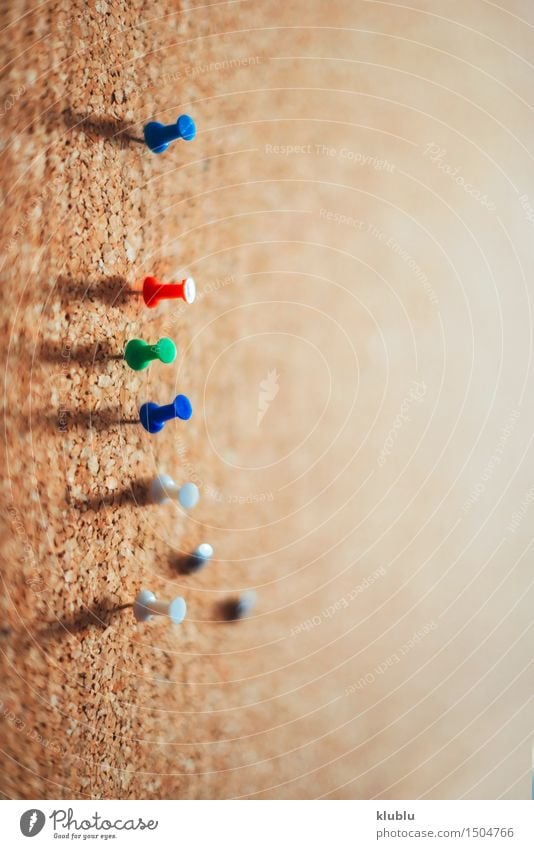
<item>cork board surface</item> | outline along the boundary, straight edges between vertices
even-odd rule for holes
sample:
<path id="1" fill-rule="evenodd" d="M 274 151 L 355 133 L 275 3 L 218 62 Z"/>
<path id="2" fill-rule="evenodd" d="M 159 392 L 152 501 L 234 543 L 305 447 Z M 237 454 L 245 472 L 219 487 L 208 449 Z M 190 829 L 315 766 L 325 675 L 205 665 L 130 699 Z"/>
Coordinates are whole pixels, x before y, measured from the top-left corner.
<path id="1" fill-rule="evenodd" d="M 2 305 L 3 419 L 1 697 L 2 794 L 9 798 L 528 798 L 532 725 L 532 331 L 530 253 L 534 200 L 532 152 L 532 6 L 525 0 L 501 2 L 270 2 L 20 2 L 2 2 Z M 142 306 L 138 286 L 147 273 L 168 280 L 194 275 L 200 298 L 189 308 L 167 303 L 152 311 Z M 174 121 L 183 111 L 195 116 L 198 138 L 155 157 L 138 140 L 146 120 Z M 146 586 L 162 598 L 186 597 L 188 620 L 175 629 L 160 621 L 138 627 L 127 604 Z M 192 398 L 194 417 L 150 437 L 133 420 L 142 401 L 167 402 L 180 391 Z M 160 471 L 198 483 L 202 500 L 187 516 L 174 504 L 146 504 L 146 483 Z M 134 374 L 120 358 L 131 337 L 154 341 L 166 334 L 179 346 L 177 363 Z M 242 622 L 225 622 L 220 605 L 251 587 L 259 594 L 254 613 Z M 214 562 L 197 575 L 180 574 L 180 558 L 204 540 L 215 546 Z"/>

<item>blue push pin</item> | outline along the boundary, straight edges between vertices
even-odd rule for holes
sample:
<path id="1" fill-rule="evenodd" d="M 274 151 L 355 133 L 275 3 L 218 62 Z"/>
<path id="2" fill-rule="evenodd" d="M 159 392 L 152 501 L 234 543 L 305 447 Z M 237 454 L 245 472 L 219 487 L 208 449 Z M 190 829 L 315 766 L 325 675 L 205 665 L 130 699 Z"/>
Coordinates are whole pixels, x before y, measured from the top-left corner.
<path id="1" fill-rule="evenodd" d="M 196 135 L 196 127 L 192 118 L 187 115 L 181 115 L 177 120 L 175 124 L 165 125 L 159 122 L 149 122 L 144 128 L 144 138 L 147 145 L 153 153 L 159 154 L 165 151 L 171 142 L 181 138 L 186 141 L 190 141 L 194 139 Z"/>
<path id="2" fill-rule="evenodd" d="M 164 426 L 165 422 L 175 418 L 186 420 L 190 419 L 192 415 L 192 406 L 188 398 L 184 395 L 177 395 L 173 402 L 167 405 L 160 406 L 152 402 L 145 403 L 140 407 L 139 414 L 141 423 L 148 432 L 153 434 L 161 431 Z"/>

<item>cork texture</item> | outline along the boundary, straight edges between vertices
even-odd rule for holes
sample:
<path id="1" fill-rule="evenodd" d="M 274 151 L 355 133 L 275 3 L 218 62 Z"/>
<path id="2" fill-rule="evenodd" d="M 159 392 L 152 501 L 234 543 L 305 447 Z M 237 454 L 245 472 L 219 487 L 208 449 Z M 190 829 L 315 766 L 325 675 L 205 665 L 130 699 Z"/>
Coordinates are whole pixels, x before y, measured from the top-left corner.
<path id="1" fill-rule="evenodd" d="M 531 251 L 534 200 L 532 153 L 532 6 L 527 2 L 322 2 L 109 2 L 4 2 L 1 9 L 2 279 L 1 287 L 2 449 L 1 793 L 7 798 L 529 798 L 532 713 L 532 376 Z M 183 594 L 189 613 L 181 627 L 159 620 L 137 626 L 129 606 L 142 587 L 165 599 Z M 140 140 L 147 120 L 174 121 L 182 112 L 194 116 L 199 134 L 156 157 Z M 191 398 L 194 416 L 151 437 L 136 421 L 142 402 L 168 403 L 179 392 Z M 121 357 L 131 337 L 153 342 L 164 335 L 177 342 L 177 362 L 133 373 Z M 197 281 L 198 301 L 145 308 L 139 290 L 146 274 L 169 282 L 190 275 Z M 150 505 L 146 486 L 160 471 L 200 486 L 200 504 L 187 515 L 176 503 Z M 202 572 L 184 575 L 184 557 L 204 540 L 214 545 L 215 558 Z M 258 604 L 242 622 L 225 621 L 225 604 L 252 588 Z"/>

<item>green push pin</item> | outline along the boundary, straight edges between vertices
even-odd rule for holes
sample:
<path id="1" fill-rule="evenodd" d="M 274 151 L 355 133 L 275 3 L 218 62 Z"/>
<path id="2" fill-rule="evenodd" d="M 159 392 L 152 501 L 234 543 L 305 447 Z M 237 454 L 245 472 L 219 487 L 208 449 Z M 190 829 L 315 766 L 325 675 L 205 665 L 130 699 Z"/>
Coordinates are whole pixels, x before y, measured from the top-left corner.
<path id="1" fill-rule="evenodd" d="M 124 357 L 128 365 L 134 370 L 139 371 L 145 369 L 152 360 L 159 360 L 165 364 L 171 363 L 175 360 L 177 351 L 174 342 L 168 338 L 161 338 L 155 345 L 151 345 L 139 339 L 133 339 L 128 342 L 125 349 Z"/>

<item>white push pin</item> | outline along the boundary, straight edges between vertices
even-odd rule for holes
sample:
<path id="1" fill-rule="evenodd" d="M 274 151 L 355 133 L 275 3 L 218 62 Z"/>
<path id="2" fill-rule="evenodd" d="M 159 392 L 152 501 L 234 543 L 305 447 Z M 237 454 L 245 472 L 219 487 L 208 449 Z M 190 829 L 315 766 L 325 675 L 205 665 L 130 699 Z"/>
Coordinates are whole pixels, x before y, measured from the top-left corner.
<path id="1" fill-rule="evenodd" d="M 190 556 L 188 566 L 188 571 L 197 571 L 207 564 L 213 556 L 214 551 L 211 545 L 207 543 L 202 543 L 196 547 Z"/>
<path id="2" fill-rule="evenodd" d="M 186 602 L 182 597 L 178 597 L 169 602 L 158 601 L 153 592 L 146 590 L 141 590 L 137 596 L 134 603 L 133 608 L 135 619 L 139 622 L 149 621 L 156 615 L 164 615 L 168 616 L 173 624 L 180 624 L 184 619 L 186 615 Z"/>
<path id="3" fill-rule="evenodd" d="M 150 497 L 153 502 L 157 504 L 161 504 L 171 499 L 177 500 L 185 510 L 192 509 L 198 503 L 199 497 L 199 488 L 193 483 L 189 482 L 179 487 L 169 475 L 161 474 L 153 480 L 150 486 Z"/>
<path id="4" fill-rule="evenodd" d="M 236 618 L 242 618 L 250 613 L 255 606 L 257 597 L 255 592 L 251 590 L 241 594 L 236 603 Z"/>

